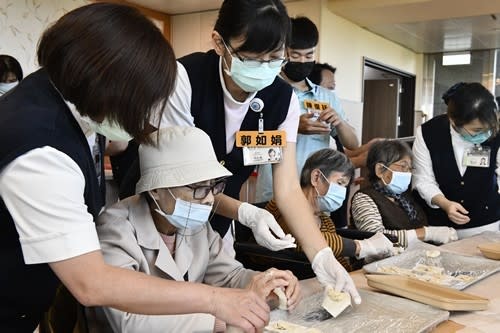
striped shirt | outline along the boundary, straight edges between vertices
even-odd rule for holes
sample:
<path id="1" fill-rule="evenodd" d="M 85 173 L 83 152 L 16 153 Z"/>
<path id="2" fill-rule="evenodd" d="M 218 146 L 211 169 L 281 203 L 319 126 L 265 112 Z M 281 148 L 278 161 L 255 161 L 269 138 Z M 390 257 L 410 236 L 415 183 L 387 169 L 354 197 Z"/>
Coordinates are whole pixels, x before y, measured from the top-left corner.
<path id="1" fill-rule="evenodd" d="M 331 247 L 336 258 L 344 267 L 348 271 L 352 270 L 351 266 L 345 257 L 355 257 L 355 245 L 353 240 L 343 238 L 336 233 L 336 229 L 334 224 L 330 217 L 323 212 L 320 216 L 321 222 L 320 230 L 326 240 L 329 247 Z M 270 200 L 266 206 L 265 209 L 271 213 L 282 228 L 285 233 L 290 233 L 290 231 L 274 200 Z M 296 251 L 302 251 L 300 244 L 298 244 Z"/>
<path id="2" fill-rule="evenodd" d="M 383 220 L 379 210 L 376 204 L 370 196 L 362 192 L 358 192 L 352 197 L 351 210 L 351 216 L 357 229 L 362 231 L 377 232 L 382 232 L 396 236 L 400 245 L 407 249 L 408 246 L 408 230 L 394 230 L 386 229 L 383 223 Z"/>

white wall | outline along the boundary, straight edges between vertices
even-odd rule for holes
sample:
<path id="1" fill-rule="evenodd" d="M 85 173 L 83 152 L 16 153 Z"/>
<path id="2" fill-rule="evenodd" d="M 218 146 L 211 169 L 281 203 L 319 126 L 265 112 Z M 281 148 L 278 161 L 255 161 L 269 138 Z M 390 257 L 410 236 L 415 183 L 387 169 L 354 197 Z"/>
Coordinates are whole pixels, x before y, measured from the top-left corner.
<path id="1" fill-rule="evenodd" d="M 190 53 L 197 51 L 206 51 L 212 48 L 211 39 L 211 34 L 217 18 L 218 11 L 208 11 L 206 12 L 185 14 L 181 15 L 173 15 L 171 18 L 171 26 L 172 46 L 177 57 L 181 57 Z M 308 17 L 316 23 L 319 28 L 320 14 L 320 6 L 321 0 L 310 0 L 308 1 L 299 1 L 286 3 L 288 11 L 290 16 L 295 16 L 299 15 Z"/>
<path id="2" fill-rule="evenodd" d="M 322 5 L 321 16 L 320 43 L 321 47 L 320 60 L 328 62 L 338 68 L 336 75 L 337 85 L 336 89 L 339 95 L 344 98 L 361 101 L 362 97 L 363 56 L 413 74 L 420 76 L 422 70 L 423 56 L 366 30 L 347 20 L 334 14 L 329 10 L 325 1 Z"/>
<path id="3" fill-rule="evenodd" d="M 91 0 L 0 0 L 0 54 L 7 54 L 14 57 L 20 62 L 25 76 L 38 68 L 36 57 L 36 49 L 38 41 L 43 31 L 52 23 L 67 12 L 77 7 L 87 4 Z"/>
<path id="4" fill-rule="evenodd" d="M 373 33 L 335 14 L 328 9 L 326 0 L 321 0 L 320 32 L 320 49 L 319 60 L 337 67 L 336 78 L 336 93 L 343 99 L 361 102 L 363 97 L 363 56 L 417 76 L 416 85 L 415 108 L 421 110 L 421 96 L 423 61 L 423 56 Z M 350 111 L 361 113 L 361 114 L 348 114 L 352 124 L 360 134 L 362 123 L 362 106 Z"/>
<path id="5" fill-rule="evenodd" d="M 216 11 L 206 11 L 208 12 L 186 14 L 182 15 L 175 15 L 171 17 L 171 26 L 172 46 L 177 57 L 181 57 L 196 51 L 206 51 L 212 48 L 211 39 L 211 34 L 216 21 L 218 12 Z"/>

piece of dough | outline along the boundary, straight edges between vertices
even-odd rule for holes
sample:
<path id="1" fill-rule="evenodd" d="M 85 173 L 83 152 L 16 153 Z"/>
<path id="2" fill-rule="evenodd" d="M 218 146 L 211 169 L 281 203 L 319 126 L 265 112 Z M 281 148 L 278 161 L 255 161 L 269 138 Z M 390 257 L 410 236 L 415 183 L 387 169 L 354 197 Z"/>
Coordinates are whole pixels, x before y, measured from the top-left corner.
<path id="1" fill-rule="evenodd" d="M 318 329 L 314 328 L 310 328 L 299 325 L 284 321 L 280 320 L 275 322 L 271 322 L 268 326 L 265 327 L 265 332 L 270 333 L 321 333 L 323 332 Z"/>
<path id="2" fill-rule="evenodd" d="M 426 250 L 426 252 L 425 252 L 427 257 L 430 258 L 436 258 L 440 256 L 440 251 L 438 250 Z"/>
<path id="3" fill-rule="evenodd" d="M 335 318 L 347 308 L 351 305 L 351 300 L 350 295 L 344 292 L 337 292 L 330 286 L 328 286 L 325 293 L 325 297 L 321 306 L 330 313 Z"/>
<path id="4" fill-rule="evenodd" d="M 278 296 L 279 301 L 279 305 L 278 308 L 282 310 L 287 310 L 287 298 L 284 292 L 281 288 L 276 288 L 272 291 Z"/>

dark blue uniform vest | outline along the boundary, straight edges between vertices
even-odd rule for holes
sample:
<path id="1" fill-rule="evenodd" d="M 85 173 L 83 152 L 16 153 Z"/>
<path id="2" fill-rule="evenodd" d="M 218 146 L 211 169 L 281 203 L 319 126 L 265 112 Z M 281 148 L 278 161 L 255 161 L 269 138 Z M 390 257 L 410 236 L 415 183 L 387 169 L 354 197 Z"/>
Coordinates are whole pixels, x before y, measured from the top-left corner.
<path id="1" fill-rule="evenodd" d="M 84 200 L 90 214 L 96 218 L 103 204 L 101 189 L 97 181 L 95 167 L 86 138 L 67 106 L 50 82 L 45 71 L 41 69 L 26 78 L 14 89 L 0 98 L 0 170 L 21 155 L 31 150 L 45 146 L 50 146 L 66 154 L 78 164 L 85 178 Z M 13 220 L 2 199 L 0 197 L 0 261 L 2 265 L 0 276 L 0 332 L 33 332 L 43 313 L 50 304 L 59 281 L 47 264 L 25 265 L 18 235 Z"/>
<path id="2" fill-rule="evenodd" d="M 220 57 L 212 50 L 206 53 L 193 53 L 178 60 L 186 68 L 192 89 L 191 110 L 195 125 L 206 132 L 211 138 L 217 158 L 233 175 L 229 179 L 224 193 L 239 200 L 239 193 L 242 185 L 248 178 L 254 169 L 254 166 L 243 166 L 242 149 L 235 146 L 229 154 L 226 153 L 225 114 L 224 108 L 223 93 L 219 72 L 219 65 Z M 260 98 L 264 103 L 263 116 L 265 130 L 276 130 L 285 119 L 288 113 L 292 91 L 291 86 L 277 76 L 272 84 L 257 93 L 256 98 Z M 249 109 L 239 130 L 258 130 L 258 120 L 261 115 Z M 230 226 L 230 219 L 215 215 L 211 222 L 212 227 L 223 237 Z"/>
<path id="3" fill-rule="evenodd" d="M 458 229 L 478 227 L 500 220 L 500 195 L 498 191 L 497 177 L 495 172 L 497 155 L 500 144 L 500 135 L 482 144 L 483 147 L 491 147 L 490 168 L 468 167 L 465 173 L 461 176 L 456 162 L 452 146 L 449 121 L 447 115 L 440 115 L 430 120 L 422 125 L 422 133 L 431 157 L 435 178 L 445 197 L 449 200 L 461 203 L 469 212 L 470 222 L 464 225 L 458 225 L 449 220 L 445 212 L 441 209 L 433 209 L 424 204 L 430 225 L 450 226 Z"/>

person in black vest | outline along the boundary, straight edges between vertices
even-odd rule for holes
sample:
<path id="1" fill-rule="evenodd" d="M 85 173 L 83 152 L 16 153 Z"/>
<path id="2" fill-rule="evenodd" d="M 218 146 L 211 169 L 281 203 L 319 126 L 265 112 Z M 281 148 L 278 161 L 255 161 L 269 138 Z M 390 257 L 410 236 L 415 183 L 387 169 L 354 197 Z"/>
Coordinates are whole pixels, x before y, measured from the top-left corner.
<path id="1" fill-rule="evenodd" d="M 176 87 L 163 114 L 162 126 L 174 125 L 199 127 L 211 137 L 218 160 L 234 175 L 229 178 L 224 194 L 217 195 L 216 212 L 223 216 L 215 216 L 211 222 L 213 228 L 223 237 L 229 229 L 231 218 L 251 228 L 257 242 L 271 249 L 277 250 L 292 246 L 293 238 L 287 237 L 269 212 L 237 200 L 242 185 L 254 170 L 255 165 L 245 165 L 242 148 L 236 147 L 235 137 L 239 130 L 258 131 L 260 123 L 264 130 L 285 130 L 287 145 L 282 149 L 281 162 L 273 165 L 273 184 L 276 202 L 289 224 L 290 230 L 300 243 L 311 262 L 316 275 L 322 283 L 335 285 L 337 289 L 349 291 L 357 304 L 361 300 L 350 276 L 334 257 L 333 253 L 315 224 L 314 217 L 300 188 L 296 167 L 295 145 L 300 111 L 297 97 L 290 86 L 277 76 L 285 60 L 285 48 L 289 40 L 290 22 L 286 9 L 280 0 L 225 0 L 222 5 L 212 35 L 213 49 L 205 53 L 194 53 L 179 59 Z M 278 239 L 271 234 L 269 227 L 273 230 Z"/>
<path id="2" fill-rule="evenodd" d="M 429 227 L 424 210 L 413 198 L 412 192 L 408 190 L 411 181 L 412 159 L 412 154 L 408 144 L 395 140 L 383 140 L 373 144 L 368 153 L 367 164 L 369 185 L 354 194 L 351 205 L 351 217 L 356 227 L 360 230 L 364 231 L 388 233 L 397 236 L 399 244 L 405 248 L 419 241 L 431 241 L 436 244 L 443 244 L 457 239 L 457 233 L 453 228 L 445 227 Z"/>
<path id="3" fill-rule="evenodd" d="M 498 107 L 493 95 L 479 83 L 459 83 L 451 87 L 442 97 L 447 106 L 447 114 L 437 116 L 425 123 L 418 129 L 413 149 L 415 160 L 415 176 L 414 187 L 425 203 L 424 207 L 426 211 L 430 225 L 450 226 L 456 228 L 459 238 L 468 237 L 486 230 L 499 231 L 500 219 L 500 196 L 499 192 L 500 176 L 500 156 L 498 152 L 500 143 L 498 112 Z M 486 161 L 485 166 L 480 163 L 483 157 Z"/>
<path id="4" fill-rule="evenodd" d="M 152 143 L 148 136 L 153 129 L 150 124 L 152 110 L 167 99 L 174 85 L 176 74 L 175 55 L 162 34 L 150 20 L 131 7 L 115 4 L 95 3 L 70 11 L 44 32 L 38 47 L 38 60 L 41 68 L 0 98 L 0 240 L 0 255 L 3 267 L 0 276 L 0 332 L 33 332 L 52 300 L 60 280 L 81 304 L 88 306 L 104 305 L 132 312 L 156 314 L 211 313 L 249 332 L 264 326 L 268 319 L 269 307 L 258 295 L 250 291 L 218 288 L 197 284 L 162 280 L 105 264 L 101 253 L 94 222 L 103 205 L 94 160 L 84 131 L 88 128 L 113 140 L 126 140 L 132 137 L 140 143 Z"/>

